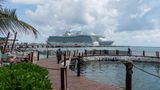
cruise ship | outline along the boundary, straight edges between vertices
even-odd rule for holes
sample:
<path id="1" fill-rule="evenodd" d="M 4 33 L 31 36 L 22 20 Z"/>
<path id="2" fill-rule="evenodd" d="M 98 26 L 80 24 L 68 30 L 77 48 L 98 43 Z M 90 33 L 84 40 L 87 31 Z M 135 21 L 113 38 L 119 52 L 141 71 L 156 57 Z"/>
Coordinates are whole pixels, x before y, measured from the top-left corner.
<path id="1" fill-rule="evenodd" d="M 58 46 L 108 46 L 112 45 L 114 41 L 104 41 L 100 39 L 105 37 L 103 37 L 98 35 L 87 35 L 81 34 L 78 32 L 79 33 L 74 33 L 74 34 L 70 32 L 65 32 L 65 34 L 61 36 L 49 36 L 47 40 L 47 44 Z"/>

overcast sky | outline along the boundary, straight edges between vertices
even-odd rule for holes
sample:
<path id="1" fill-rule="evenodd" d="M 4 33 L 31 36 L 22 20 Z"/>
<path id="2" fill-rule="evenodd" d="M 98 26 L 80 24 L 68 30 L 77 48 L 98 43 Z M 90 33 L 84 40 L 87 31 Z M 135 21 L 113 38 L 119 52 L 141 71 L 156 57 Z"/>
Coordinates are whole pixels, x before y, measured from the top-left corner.
<path id="1" fill-rule="evenodd" d="M 10 0 L 6 1 L 3 5 L 9 8 L 16 8 L 18 17 L 22 20 L 25 21 L 35 27 L 40 33 L 39 38 L 34 40 L 33 36 L 29 36 L 19 35 L 19 37 L 21 37 L 20 41 L 33 42 L 45 42 L 48 36 L 51 35 L 57 35 L 62 34 L 66 31 L 68 30 L 75 31 L 81 31 L 85 33 L 90 34 L 94 33 L 96 34 L 105 36 L 107 40 L 115 40 L 114 45 L 147 46 L 160 46 L 160 0 Z"/>

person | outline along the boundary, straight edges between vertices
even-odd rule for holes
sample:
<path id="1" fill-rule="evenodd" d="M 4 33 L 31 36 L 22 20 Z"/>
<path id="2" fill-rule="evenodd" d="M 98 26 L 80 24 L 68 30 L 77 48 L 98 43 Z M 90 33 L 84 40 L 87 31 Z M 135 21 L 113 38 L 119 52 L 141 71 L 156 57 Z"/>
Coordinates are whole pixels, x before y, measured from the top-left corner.
<path id="1" fill-rule="evenodd" d="M 131 55 L 131 50 L 132 49 L 128 48 L 128 55 Z"/>
<path id="2" fill-rule="evenodd" d="M 62 60 L 62 54 L 63 54 L 60 48 L 56 51 L 57 63 L 58 65 L 59 63 L 59 61 Z"/>

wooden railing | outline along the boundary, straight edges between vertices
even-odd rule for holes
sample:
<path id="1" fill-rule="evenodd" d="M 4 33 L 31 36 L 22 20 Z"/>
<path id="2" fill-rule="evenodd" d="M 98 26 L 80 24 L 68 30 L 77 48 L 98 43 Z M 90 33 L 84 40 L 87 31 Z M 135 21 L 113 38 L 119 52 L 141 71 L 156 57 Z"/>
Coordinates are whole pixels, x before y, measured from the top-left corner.
<path id="1" fill-rule="evenodd" d="M 132 55 L 132 51 L 128 51 L 114 50 L 86 50 L 83 52 L 81 52 L 74 50 L 72 54 L 71 51 L 64 51 L 64 55 L 63 53 L 61 57 L 64 57 L 60 59 L 62 60 L 59 60 L 58 59 L 58 56 L 57 59 L 58 61 L 62 61 L 63 63 L 64 61 L 64 67 L 66 67 L 66 62 L 69 56 L 71 55 L 72 60 L 77 60 L 77 76 L 80 77 L 80 66 L 81 62 L 79 61 L 81 61 L 83 57 L 99 56 L 127 56 L 142 57 L 157 58 L 159 58 L 159 52 L 157 51 L 155 52 L 155 56 L 148 56 L 145 54 L 145 50 L 144 52 L 143 50 L 141 55 Z M 133 64 L 130 62 L 126 61 L 124 62 L 124 61 L 120 63 L 123 64 L 124 64 L 126 68 L 126 80 L 125 78 L 126 85 L 125 83 L 126 90 L 132 90 L 132 76 L 133 70 L 132 72 Z"/>

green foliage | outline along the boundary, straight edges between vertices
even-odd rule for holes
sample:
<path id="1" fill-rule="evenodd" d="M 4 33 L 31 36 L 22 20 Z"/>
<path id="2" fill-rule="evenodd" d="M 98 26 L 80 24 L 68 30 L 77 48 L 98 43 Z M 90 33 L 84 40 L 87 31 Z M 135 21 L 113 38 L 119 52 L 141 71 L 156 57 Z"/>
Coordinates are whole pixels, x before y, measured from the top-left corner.
<path id="1" fill-rule="evenodd" d="M 27 23 L 23 21 L 22 21 L 19 19 L 18 18 L 16 14 L 16 9 L 12 9 L 4 8 L 2 4 L 4 4 L 2 3 L 8 0 L 0 0 L 0 33 L 3 35 L 7 35 L 8 32 L 14 33 L 16 32 L 20 33 L 24 33 L 28 34 L 31 33 L 36 37 L 38 36 L 38 32 L 34 27 Z"/>
<path id="2" fill-rule="evenodd" d="M 22 33 L 26 33 L 26 34 L 30 33 L 34 34 L 35 38 L 36 36 L 37 38 L 38 32 L 35 28 L 23 21 L 19 20 L 16 14 L 16 9 L 12 9 L 2 8 L 0 6 L 0 33 L 1 33 L 5 35 L 9 32 L 15 33 L 14 32 Z"/>
<path id="3" fill-rule="evenodd" d="M 22 62 L 23 63 L 14 64 L 5 66 L 0 68 L 0 90 L 51 90 L 51 84 L 49 80 L 48 79 L 48 71 L 46 69 L 34 64 Z"/>

